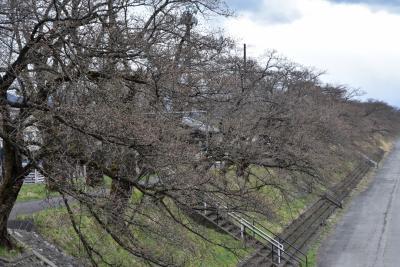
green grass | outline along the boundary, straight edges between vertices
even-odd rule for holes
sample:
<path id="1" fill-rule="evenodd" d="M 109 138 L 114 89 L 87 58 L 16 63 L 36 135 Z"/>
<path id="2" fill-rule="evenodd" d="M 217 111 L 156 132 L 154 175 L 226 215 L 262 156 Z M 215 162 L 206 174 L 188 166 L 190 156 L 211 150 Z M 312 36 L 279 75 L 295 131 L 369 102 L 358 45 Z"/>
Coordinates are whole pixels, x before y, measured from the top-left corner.
<path id="1" fill-rule="evenodd" d="M 112 179 L 108 176 L 103 176 L 103 179 L 105 187 L 109 189 L 110 187 L 111 189 Z"/>
<path id="2" fill-rule="evenodd" d="M 47 189 L 45 184 L 24 184 L 21 189 L 17 199 L 17 202 L 23 202 L 35 200 L 41 200 L 50 197 L 58 196 L 58 192 L 49 192 Z"/>
<path id="3" fill-rule="evenodd" d="M 140 241 L 158 255 L 173 255 L 174 259 L 186 266 L 193 267 L 211 267 L 236 266 L 239 260 L 253 251 L 252 249 L 244 249 L 242 242 L 236 240 L 229 236 L 208 228 L 201 226 L 197 226 L 200 232 L 214 242 L 224 245 L 233 249 L 234 253 L 220 246 L 212 244 L 192 233 L 187 232 L 177 226 L 176 231 L 178 236 L 184 235 L 184 242 L 178 246 L 166 244 L 150 237 L 147 233 L 143 233 L 133 230 Z M 42 211 L 33 215 L 34 219 L 39 231 L 47 238 L 62 248 L 68 253 L 78 258 L 85 259 L 86 255 L 80 242 L 70 223 L 68 215 L 64 208 L 59 208 Z M 89 242 L 96 245 L 96 248 L 106 260 L 120 266 L 145 266 L 140 259 L 136 258 L 118 246 L 112 238 L 103 231 L 93 220 L 83 212 L 81 217 L 76 217 L 81 223 L 81 228 Z M 76 204 L 74 209 L 80 208 Z"/>
<path id="4" fill-rule="evenodd" d="M 307 254 L 308 266 L 309 267 L 315 267 L 317 264 L 317 254 L 320 244 L 318 243 L 319 244 L 315 245 L 310 249 L 309 250 Z"/>
<path id="5" fill-rule="evenodd" d="M 4 247 L 0 246 L 0 257 L 3 258 L 7 259 L 11 259 L 15 258 L 21 254 L 23 250 L 21 247 L 18 247 L 12 250 L 9 250 Z"/>

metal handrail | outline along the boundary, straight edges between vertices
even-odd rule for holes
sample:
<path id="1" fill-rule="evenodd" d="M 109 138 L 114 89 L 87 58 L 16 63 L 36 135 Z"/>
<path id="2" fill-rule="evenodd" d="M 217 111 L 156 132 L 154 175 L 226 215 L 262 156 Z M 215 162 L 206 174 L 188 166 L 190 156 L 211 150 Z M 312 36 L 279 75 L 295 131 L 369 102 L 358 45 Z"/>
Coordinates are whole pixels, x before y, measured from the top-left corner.
<path id="1" fill-rule="evenodd" d="M 278 241 L 276 239 L 255 226 L 239 215 L 234 212 L 229 212 L 229 210 L 227 206 L 217 201 L 217 204 L 219 204 L 220 208 L 224 209 L 227 211 L 227 215 L 232 218 L 236 221 L 241 225 L 241 233 L 243 237 L 243 235 L 246 227 L 250 230 L 255 234 L 256 234 L 278 249 L 278 263 L 282 262 L 281 261 L 281 251 L 284 252 L 284 246 Z M 206 211 L 207 208 L 207 202 L 204 202 L 204 207 Z M 214 198 L 212 196 L 208 195 L 211 199 L 215 200 L 216 195 Z M 219 197 L 218 198 L 223 201 L 223 199 Z M 217 206 L 217 210 L 218 212 L 218 208 Z"/>
<path id="2" fill-rule="evenodd" d="M 241 224 L 241 220 L 248 224 L 247 228 L 274 246 L 278 248 L 278 259 L 280 263 L 280 251 L 287 255 L 292 259 L 297 261 L 298 263 L 305 262 L 306 266 L 308 266 L 308 260 L 307 255 L 297 248 L 292 244 L 281 237 L 277 234 L 273 232 L 254 220 L 255 219 L 246 214 L 242 213 L 238 214 L 235 212 L 229 212 L 229 208 L 223 204 L 226 201 L 222 197 L 215 195 L 206 194 L 209 198 L 214 201 L 222 208 L 226 210 L 228 215 L 233 218 Z M 290 254 L 286 252 L 282 243 L 285 243 L 289 247 L 293 249 L 298 253 L 304 257 L 302 258 L 294 254 Z M 252 223 L 241 216 L 243 215 L 252 221 Z M 273 237 L 263 231 L 264 230 L 273 235 Z M 276 241 L 280 245 L 274 243 L 272 240 Z M 253 228 L 258 230 L 255 231 L 252 230 Z M 256 231 L 260 231 L 261 235 L 258 233 Z M 205 202 L 205 208 L 207 205 Z M 266 236 L 263 237 L 262 234 Z M 219 200 L 218 202 L 216 198 Z"/>
<path id="3" fill-rule="evenodd" d="M 249 219 L 253 220 L 253 225 L 254 225 L 259 228 L 261 228 L 266 231 L 275 236 L 276 239 L 277 237 L 279 241 L 285 244 L 290 248 L 294 249 L 297 253 L 301 254 L 304 258 L 302 258 L 294 254 L 289 254 L 285 249 L 284 254 L 285 254 L 289 256 L 290 258 L 294 258 L 299 263 L 304 261 L 307 267 L 308 265 L 308 259 L 307 255 L 297 248 L 291 243 L 281 237 L 280 236 L 280 235 L 275 233 L 264 226 L 258 222 L 254 220 L 255 219 L 246 214 L 241 214 L 243 215 Z"/>
<path id="4" fill-rule="evenodd" d="M 264 239 L 279 249 L 283 251 L 284 251 L 284 246 L 277 240 L 273 237 L 269 235 L 251 223 L 233 212 L 228 212 L 228 215 L 238 222 L 246 227 Z"/>

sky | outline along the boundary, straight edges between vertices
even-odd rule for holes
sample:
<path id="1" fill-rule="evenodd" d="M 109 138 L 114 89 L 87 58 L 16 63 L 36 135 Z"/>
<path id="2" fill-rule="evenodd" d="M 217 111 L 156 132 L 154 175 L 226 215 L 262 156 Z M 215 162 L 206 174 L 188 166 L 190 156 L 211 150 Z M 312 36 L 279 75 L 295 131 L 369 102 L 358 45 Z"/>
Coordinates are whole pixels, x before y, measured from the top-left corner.
<path id="1" fill-rule="evenodd" d="M 383 0 L 225 0 L 229 7 L 235 11 L 235 16 L 222 20 L 222 26 L 226 33 L 240 43 L 246 43 L 248 48 L 247 52 L 250 57 L 259 58 L 268 51 L 273 50 L 293 61 L 308 67 L 313 67 L 326 73 L 322 78 L 323 82 L 339 85 L 345 85 L 353 89 L 360 89 L 365 92 L 363 99 L 371 98 L 385 101 L 392 105 L 400 107 L 400 0 L 387 1 Z"/>

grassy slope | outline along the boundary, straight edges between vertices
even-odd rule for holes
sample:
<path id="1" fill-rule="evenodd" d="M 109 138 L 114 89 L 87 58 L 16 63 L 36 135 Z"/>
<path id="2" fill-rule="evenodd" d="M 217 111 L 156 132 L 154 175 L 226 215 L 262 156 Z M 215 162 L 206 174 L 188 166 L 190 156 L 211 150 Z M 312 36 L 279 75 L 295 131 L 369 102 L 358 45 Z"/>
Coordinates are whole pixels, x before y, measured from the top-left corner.
<path id="1" fill-rule="evenodd" d="M 153 247 L 152 250 L 161 253 L 165 253 L 173 255 L 178 261 L 183 262 L 185 266 L 202 266 L 207 267 L 218 266 L 236 266 L 239 260 L 252 251 L 243 247 L 242 243 L 229 236 L 208 228 L 200 226 L 200 232 L 205 233 L 207 237 L 216 243 L 223 244 L 227 247 L 232 248 L 234 253 L 220 246 L 211 244 L 197 236 L 191 233 L 186 233 L 187 237 L 194 246 L 188 249 L 173 247 L 161 244 L 152 240 L 142 233 L 135 233 L 149 246 Z M 86 255 L 82 246 L 75 232 L 72 227 L 67 213 L 65 208 L 56 208 L 42 211 L 33 215 L 34 219 L 39 231 L 47 238 L 55 243 L 62 248 L 68 253 L 78 258 L 86 259 Z M 137 259 L 121 248 L 83 212 L 80 217 L 75 218 L 80 224 L 82 230 L 88 238 L 90 243 L 95 244 L 103 256 L 105 260 L 113 263 L 119 266 L 144 266 L 141 260 Z M 135 191 L 132 196 L 132 201 L 138 201 L 141 197 L 140 191 Z M 111 181 L 108 177 L 104 177 L 106 187 L 110 187 Z M 193 254 L 187 255 L 189 250 Z M 80 208 L 75 205 L 75 209 Z M 182 231 L 178 228 L 177 231 Z"/>
<path id="2" fill-rule="evenodd" d="M 168 246 L 162 246 L 153 240 L 148 240 L 146 244 L 152 246 L 161 253 L 167 252 L 173 255 L 179 261 L 184 262 L 186 266 L 202 266 L 207 267 L 218 266 L 236 266 L 239 260 L 253 251 L 249 249 L 243 249 L 243 244 L 229 236 L 208 228 L 200 226 L 200 231 L 205 232 L 207 237 L 217 243 L 223 244 L 234 249 L 235 253 L 233 253 L 223 247 L 211 244 L 197 236 L 190 233 L 185 234 L 194 246 L 185 250 Z M 70 223 L 65 209 L 51 209 L 35 214 L 34 218 L 39 230 L 43 235 L 57 244 L 73 256 L 85 258 L 85 254 L 81 245 Z M 128 253 L 117 246 L 112 239 L 103 233 L 89 217 L 83 215 L 79 220 L 86 234 L 92 243 L 101 244 L 99 248 L 107 261 L 113 262 L 123 266 L 142 266 L 141 260 L 137 260 Z M 263 225 L 276 232 L 280 232 L 283 225 L 286 225 L 302 211 L 310 201 L 307 197 L 290 200 L 287 204 L 285 201 L 281 202 L 278 212 L 280 219 L 274 223 L 260 217 L 260 221 Z M 281 198 L 279 191 L 271 187 L 265 187 L 259 192 L 267 199 L 272 199 Z M 105 176 L 105 185 L 110 186 L 110 180 Z M 140 198 L 137 191 L 133 196 L 133 200 Z M 192 255 L 187 255 L 189 249 Z M 146 240 L 146 236 L 141 237 Z"/>
<path id="3" fill-rule="evenodd" d="M 201 229 L 207 233 L 207 237 L 215 241 L 235 249 L 236 255 L 224 248 L 219 246 L 210 244 L 199 237 L 192 234 L 187 233 L 187 236 L 195 246 L 189 249 L 193 251 L 193 255 L 186 255 L 187 250 L 165 246 L 149 239 L 144 234 L 140 237 L 157 252 L 168 253 L 172 253 L 177 260 L 181 262 L 185 262 L 185 266 L 235 266 L 240 258 L 249 253 L 249 251 L 243 249 L 241 242 L 237 241 L 230 237 L 210 229 Z M 68 216 L 64 208 L 44 210 L 34 215 L 35 222 L 38 226 L 39 231 L 47 238 L 60 246 L 68 253 L 79 258 L 85 258 L 86 256 L 82 246 L 77 237 L 69 221 Z M 96 246 L 107 261 L 117 264 L 117 266 L 144 266 L 144 264 L 116 245 L 113 240 L 100 229 L 96 225 L 91 219 L 83 214 L 80 220 L 82 230 L 88 237 L 90 243 L 96 243 Z"/>

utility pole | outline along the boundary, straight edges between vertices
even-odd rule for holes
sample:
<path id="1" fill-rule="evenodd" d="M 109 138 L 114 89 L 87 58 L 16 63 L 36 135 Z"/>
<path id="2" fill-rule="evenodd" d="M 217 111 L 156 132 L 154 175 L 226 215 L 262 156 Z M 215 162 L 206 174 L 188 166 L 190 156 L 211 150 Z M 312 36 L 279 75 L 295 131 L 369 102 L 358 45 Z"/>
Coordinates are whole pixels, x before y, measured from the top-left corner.
<path id="1" fill-rule="evenodd" d="M 241 76 L 241 84 L 242 94 L 244 91 L 245 81 L 247 74 L 247 47 L 246 43 L 244 43 L 243 48 L 243 70 Z"/>
<path id="2" fill-rule="evenodd" d="M 245 42 L 244 44 L 243 54 L 244 66 L 244 73 L 246 73 L 247 69 L 247 46 Z"/>

